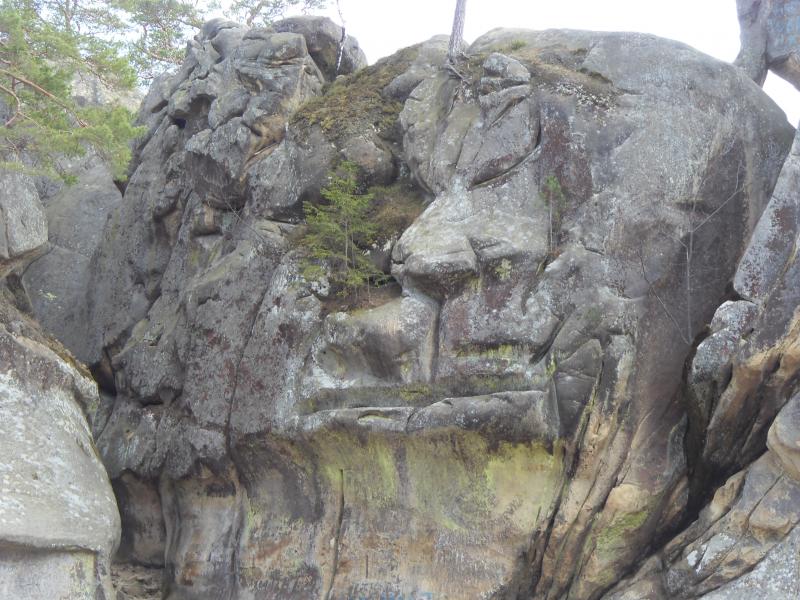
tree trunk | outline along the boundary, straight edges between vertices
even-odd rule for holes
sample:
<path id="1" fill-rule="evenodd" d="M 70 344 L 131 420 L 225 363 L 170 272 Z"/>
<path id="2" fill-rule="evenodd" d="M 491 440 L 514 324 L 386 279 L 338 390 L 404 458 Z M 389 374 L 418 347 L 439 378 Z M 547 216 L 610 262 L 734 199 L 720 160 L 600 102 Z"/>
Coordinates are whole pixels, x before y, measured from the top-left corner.
<path id="1" fill-rule="evenodd" d="M 449 43 L 448 56 L 449 63 L 453 63 L 461 52 L 463 47 L 463 34 L 465 19 L 466 0 L 457 0 L 452 31 Z"/>

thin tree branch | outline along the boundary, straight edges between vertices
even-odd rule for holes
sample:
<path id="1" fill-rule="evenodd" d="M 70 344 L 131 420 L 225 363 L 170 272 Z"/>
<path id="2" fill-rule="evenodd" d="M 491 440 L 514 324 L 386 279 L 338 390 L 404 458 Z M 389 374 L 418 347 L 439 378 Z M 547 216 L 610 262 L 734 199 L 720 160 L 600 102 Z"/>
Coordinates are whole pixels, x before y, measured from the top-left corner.
<path id="1" fill-rule="evenodd" d="M 705 224 L 717 214 L 734 198 L 743 190 L 743 186 L 739 186 L 739 181 L 741 169 L 741 162 L 737 169 L 736 189 L 734 191 L 721 205 L 710 214 L 699 224 L 692 231 L 696 231 Z"/>
<path id="2" fill-rule="evenodd" d="M 0 68 L 0 73 L 4 73 L 24 84 L 39 93 L 45 96 L 64 109 L 71 113 L 76 119 L 80 127 L 86 127 L 87 125 L 75 112 L 70 106 L 62 101 L 53 94 L 35 83 L 13 72 L 6 69 Z"/>
<path id="3" fill-rule="evenodd" d="M 21 102 L 19 98 L 13 90 L 6 87 L 0 84 L 0 89 L 9 95 L 13 97 L 16 103 L 16 109 L 14 113 L 4 124 L 5 127 L 10 127 L 17 118 L 17 117 L 21 115 Z"/>
<path id="4" fill-rule="evenodd" d="M 642 277 L 648 285 L 650 293 L 656 298 L 667 316 L 672 322 L 683 341 L 688 344 L 692 341 L 685 336 L 682 327 L 673 316 L 668 308 L 656 290 L 654 284 L 651 282 L 646 273 L 646 268 L 644 262 L 643 254 L 640 249 L 638 253 L 641 267 Z"/>

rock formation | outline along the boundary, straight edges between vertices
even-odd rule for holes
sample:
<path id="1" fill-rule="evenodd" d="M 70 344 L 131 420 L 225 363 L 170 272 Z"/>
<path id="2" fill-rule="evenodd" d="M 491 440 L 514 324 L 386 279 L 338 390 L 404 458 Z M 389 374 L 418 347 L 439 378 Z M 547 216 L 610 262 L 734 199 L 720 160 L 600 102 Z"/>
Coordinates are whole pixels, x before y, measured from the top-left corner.
<path id="1" fill-rule="evenodd" d="M 798 133 L 771 199 L 755 230 L 732 282 L 737 299 L 723 303 L 711 322 L 710 335 L 699 344 L 687 376 L 689 419 L 687 451 L 696 504 L 707 502 L 697 520 L 646 563 L 631 581 L 624 581 L 610 598 L 620 600 L 640 598 L 712 598 L 716 600 L 741 597 L 767 600 L 797 597 L 800 592 L 798 541 L 800 537 L 800 474 L 797 455 L 800 448 L 800 401 L 797 309 L 800 305 L 796 250 L 800 221 L 800 137 Z"/>
<path id="2" fill-rule="evenodd" d="M 684 404 L 683 367 L 719 304 L 731 298 L 730 279 L 772 192 L 793 135 L 782 114 L 742 72 L 676 43 L 642 35 L 495 30 L 471 46 L 461 79 L 441 69 L 447 40 L 436 38 L 332 83 L 338 33 L 325 21 L 295 19 L 264 31 L 218 21 L 206 24 L 179 73 L 156 84 L 141 109 L 147 128 L 122 202 L 114 207 L 90 268 L 83 336 L 76 334 L 73 349 L 92 366 L 109 396 L 98 414 L 98 443 L 118 496 L 123 522 L 122 557 L 145 564 L 165 564 L 168 598 L 318 598 L 411 593 L 460 598 L 597 598 L 672 535 L 702 497 L 697 487 L 749 465 L 758 442 L 715 463 L 716 452 L 732 448 L 720 415 Z M 391 285 L 370 305 L 352 310 L 299 276 L 302 202 L 318 202 L 328 174 L 345 158 L 360 164 L 364 186 L 384 186 L 390 202 L 401 203 L 399 190 L 427 207 L 408 229 L 389 237 Z M 344 74 L 363 65 L 354 41 L 345 47 Z"/>
<path id="3" fill-rule="evenodd" d="M 741 40 L 742 46 L 736 64 L 745 70 L 759 85 L 763 84 L 769 70 L 774 72 L 791 83 L 800 91 L 800 0 L 737 0 L 737 8 L 741 31 Z"/>
<path id="4" fill-rule="evenodd" d="M 20 172 L 0 172 L 0 352 L 0 476 L 0 598 L 93 600 L 112 597 L 109 567 L 120 537 L 120 520 L 109 479 L 97 453 L 86 417 L 96 413 L 99 403 L 96 383 L 59 343 L 42 334 L 37 324 L 14 307 L 31 308 L 18 277 L 29 261 L 45 252 L 48 235 L 47 223 L 34 180 Z"/>
<path id="5" fill-rule="evenodd" d="M 357 44 L 339 29 L 327 20 L 296 17 L 259 30 L 216 19 L 203 27 L 179 72 L 155 81 L 139 112 L 148 133 L 139 141 L 122 201 L 109 190 L 105 174 L 84 174 L 97 206 L 86 238 L 71 190 L 54 190 L 46 214 L 62 226 L 50 239 L 76 271 L 66 282 L 53 266 L 34 262 L 21 279 L 37 315 L 91 368 L 104 393 L 92 413 L 93 430 L 119 504 L 122 526 L 119 559 L 165 569 L 164 597 L 171 599 L 331 599 L 358 597 L 541 599 L 726 598 L 759 588 L 795 598 L 797 581 L 773 575 L 797 564 L 800 486 L 796 255 L 800 146 L 783 113 L 744 72 L 680 44 L 648 35 L 495 29 L 474 42 L 455 69 L 443 70 L 448 38 L 434 38 L 367 67 Z M 375 193 L 384 229 L 379 245 L 363 249 L 392 280 L 366 298 L 341 298 L 324 283 L 303 279 L 303 203 L 322 203 L 321 190 L 343 160 L 358 164 L 360 190 Z M 69 301 L 64 321 L 47 293 Z M 41 244 L 17 242 L 15 257 Z M 111 546 L 85 545 L 103 558 Z"/>

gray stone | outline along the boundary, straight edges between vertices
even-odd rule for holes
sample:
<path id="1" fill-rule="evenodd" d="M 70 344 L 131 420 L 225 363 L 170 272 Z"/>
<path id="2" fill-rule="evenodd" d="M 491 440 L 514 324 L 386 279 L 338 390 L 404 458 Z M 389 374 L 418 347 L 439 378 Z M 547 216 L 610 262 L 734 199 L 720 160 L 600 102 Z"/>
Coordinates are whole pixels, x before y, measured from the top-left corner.
<path id="1" fill-rule="evenodd" d="M 46 218 L 33 179 L 19 172 L 3 170 L 0 173 L 0 275 L 4 275 L 13 263 L 18 265 L 23 257 L 41 249 L 47 242 L 48 231 Z"/>
<path id="2" fill-rule="evenodd" d="M 302 19 L 248 32 L 224 54 L 198 37 L 119 205 L 112 215 L 92 264 L 88 339 L 99 370 L 108 370 L 117 393 L 98 425 L 99 448 L 120 493 L 128 556 L 152 562 L 163 547 L 167 596 L 302 599 L 404 592 L 402 586 L 450 597 L 569 597 L 594 600 L 637 566 L 652 544 L 680 526 L 693 495 L 686 422 L 700 423 L 683 403 L 685 361 L 726 295 L 737 263 L 771 195 L 793 135 L 780 110 L 740 71 L 677 43 L 639 34 L 496 30 L 476 41 L 467 82 L 440 68 L 442 39 L 420 47 L 323 91 L 320 70 L 329 78 L 340 34 L 329 21 Z M 390 248 L 395 284 L 343 299 L 302 277 L 303 248 L 298 247 L 303 202 L 318 202 L 330 170 L 344 157 L 363 164 L 365 182 L 407 187 L 430 203 Z M 754 566 L 791 528 L 795 490 L 772 458 L 747 472 L 746 496 L 713 509 L 732 516 L 717 530 L 686 537 L 679 551 L 696 542 L 720 549 L 742 538 L 741 515 L 754 508 L 743 564 Z M 368 89 L 386 126 L 359 121 L 339 135 L 332 123 L 292 112 L 309 97 L 322 115 Z M 711 329 L 731 342 L 762 318 L 756 303 L 741 299 L 721 310 Z M 697 370 L 698 381 L 724 383 L 725 360 Z M 670 555 L 659 560 L 686 588 L 701 591 Z M 722 558 L 704 571 L 724 583 L 715 567 L 732 565 Z"/>
<path id="3" fill-rule="evenodd" d="M 735 63 L 745 70 L 750 77 L 760 85 L 764 83 L 768 70 L 771 70 L 800 89 L 800 2 L 796 0 L 737 0 L 737 8 L 741 31 L 741 49 Z"/>
<path id="4" fill-rule="evenodd" d="M 101 242 L 108 217 L 121 201 L 121 195 L 105 165 L 95 155 L 73 171 L 78 178 L 74 184 L 61 187 L 59 191 L 45 200 L 49 234 L 50 249 L 48 253 L 34 261 L 24 272 L 22 280 L 32 305 L 34 315 L 42 326 L 79 356 L 84 357 L 89 353 L 84 343 L 87 329 L 86 296 L 91 276 L 90 269 L 91 259 Z"/>
<path id="5" fill-rule="evenodd" d="M 787 262 L 793 254 L 793 245 L 800 232 L 800 172 L 800 132 L 795 137 L 793 152 L 785 163 L 771 200 L 760 220 L 749 243 L 748 248 L 739 265 L 734 282 L 735 289 L 744 298 L 755 301 L 762 301 L 770 293 L 777 282 Z"/>
<path id="6" fill-rule="evenodd" d="M 769 551 L 763 560 L 750 572 L 708 594 L 701 596 L 702 600 L 737 600 L 744 598 L 755 600 L 792 600 L 800 596 L 800 578 L 798 574 L 800 570 L 800 528 L 796 527 L 788 537 Z"/>
<path id="7" fill-rule="evenodd" d="M 0 469 L 0 592 L 4 598 L 48 599 L 65 597 L 88 600 L 112 593 L 109 577 L 110 560 L 118 544 L 120 532 L 119 516 L 109 480 L 94 446 L 90 430 L 82 409 L 97 405 L 97 388 L 91 377 L 58 348 L 39 335 L 28 337 L 28 325 L 13 334 L 7 327 L 8 307 L 0 306 L 0 428 L 0 451 L 4 457 Z"/>
<path id="8" fill-rule="evenodd" d="M 518 61 L 503 54 L 495 52 L 490 55 L 483 64 L 485 76 L 481 78 L 481 87 L 484 93 L 510 87 L 529 84 L 530 78 L 530 72 Z"/>
<path id="9" fill-rule="evenodd" d="M 444 64 L 447 54 L 449 42 L 449 36 L 440 35 L 420 44 L 417 55 L 410 67 L 394 78 L 382 91 L 382 95 L 386 98 L 404 102 L 416 86 L 436 72 L 439 65 Z"/>
<path id="10" fill-rule="evenodd" d="M 337 76 L 350 74 L 367 65 L 366 57 L 360 48 L 356 39 L 351 36 L 346 36 L 343 29 L 328 18 L 312 16 L 299 16 L 282 20 L 272 24 L 276 32 L 288 32 L 300 34 L 305 38 L 310 54 L 328 81 L 334 80 Z"/>

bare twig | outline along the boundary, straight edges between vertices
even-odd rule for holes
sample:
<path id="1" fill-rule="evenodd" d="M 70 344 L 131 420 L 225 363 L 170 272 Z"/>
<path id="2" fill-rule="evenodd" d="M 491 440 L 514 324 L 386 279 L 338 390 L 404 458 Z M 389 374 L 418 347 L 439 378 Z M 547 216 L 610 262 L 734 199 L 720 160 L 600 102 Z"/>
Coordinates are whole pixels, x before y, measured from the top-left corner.
<path id="1" fill-rule="evenodd" d="M 654 285 L 647 276 L 643 254 L 641 251 L 638 253 L 640 261 L 642 277 L 648 285 L 650 293 L 656 298 L 667 316 L 672 322 L 681 337 L 681 340 L 688 344 L 692 341 L 684 335 L 683 328 L 672 314 L 656 290 Z"/>

